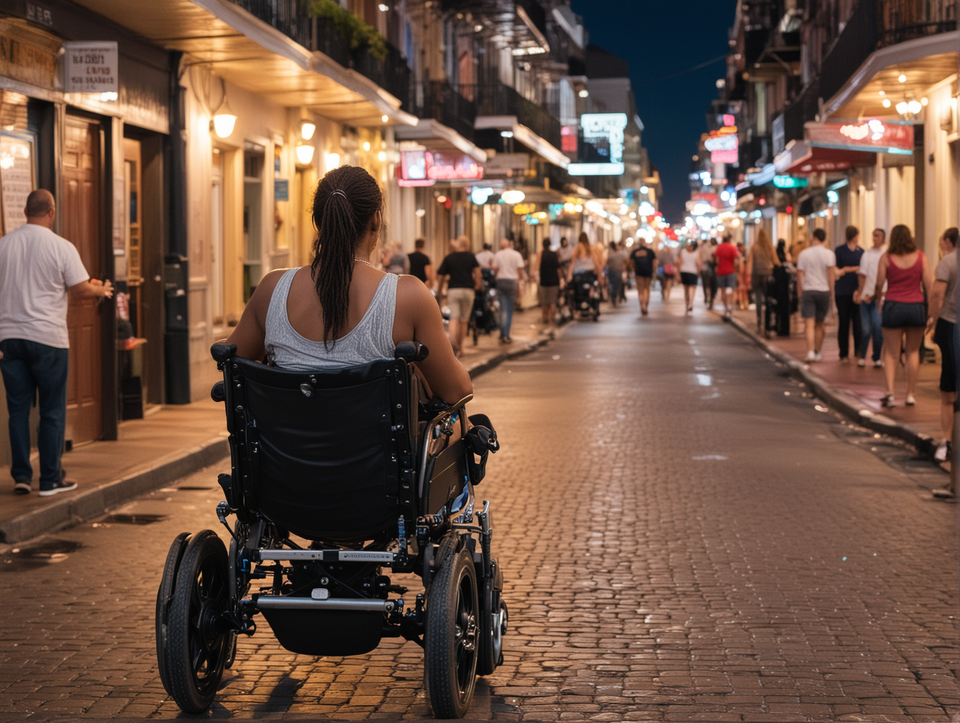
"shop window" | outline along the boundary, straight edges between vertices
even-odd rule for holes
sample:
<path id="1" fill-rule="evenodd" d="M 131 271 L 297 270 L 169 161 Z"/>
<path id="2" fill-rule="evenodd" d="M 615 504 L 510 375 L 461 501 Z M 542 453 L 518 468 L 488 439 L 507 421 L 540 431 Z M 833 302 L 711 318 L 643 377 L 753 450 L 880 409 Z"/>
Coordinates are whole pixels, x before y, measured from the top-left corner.
<path id="1" fill-rule="evenodd" d="M 265 148 L 261 145 L 247 142 L 244 149 L 244 193 L 243 216 L 244 260 L 244 277 L 243 282 L 244 300 L 246 304 L 262 277 L 262 255 L 263 175 L 265 160 Z"/>

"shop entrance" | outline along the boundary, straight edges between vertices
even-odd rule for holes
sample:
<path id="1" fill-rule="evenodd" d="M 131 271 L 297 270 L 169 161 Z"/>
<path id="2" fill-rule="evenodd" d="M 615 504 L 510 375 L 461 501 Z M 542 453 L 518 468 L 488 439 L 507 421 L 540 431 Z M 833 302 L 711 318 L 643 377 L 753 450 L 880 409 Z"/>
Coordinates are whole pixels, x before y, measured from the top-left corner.
<path id="1" fill-rule="evenodd" d="M 95 279 L 101 278 L 101 184 L 100 175 L 101 137 L 99 124 L 81 117 L 67 116 L 65 124 L 65 140 L 63 152 L 63 192 L 58 204 L 61 234 L 76 245 L 87 272 Z M 75 444 L 100 439 L 102 434 L 101 334 L 98 299 L 76 300 L 71 297 L 67 317 L 70 346 L 67 400 L 66 438 Z"/>

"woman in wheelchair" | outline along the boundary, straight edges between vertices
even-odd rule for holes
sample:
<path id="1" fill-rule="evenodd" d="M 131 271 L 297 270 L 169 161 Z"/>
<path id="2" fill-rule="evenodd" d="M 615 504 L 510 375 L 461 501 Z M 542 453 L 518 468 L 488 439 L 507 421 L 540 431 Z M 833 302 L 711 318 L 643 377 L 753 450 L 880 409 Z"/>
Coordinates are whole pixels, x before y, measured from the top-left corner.
<path id="1" fill-rule="evenodd" d="M 383 273 L 368 263 L 383 227 L 382 195 L 374 179 L 363 169 L 347 166 L 328 173 L 318 186 L 312 211 L 318 234 L 312 266 L 269 273 L 259 284 L 232 335 L 211 350 L 225 379 L 214 387 L 214 399 L 225 402 L 231 452 L 231 474 L 218 478 L 225 495 L 216 514 L 231 536 L 229 552 L 214 531 L 178 535 L 168 553 L 157 597 L 156 628 L 159 671 L 163 685 L 184 712 L 201 713 L 213 703 L 225 669 L 236 662 L 238 634 L 253 635 L 261 613 L 283 648 L 310 656 L 361 655 L 376 648 L 383 637 L 401 637 L 421 645 L 425 655 L 425 683 L 437 717 L 463 717 L 470 707 L 477 675 L 491 674 L 502 661 L 502 639 L 508 625 L 502 573 L 492 553 L 492 525 L 489 501 L 475 514 L 473 488 L 483 479 L 487 455 L 500 447 L 488 418 L 475 414 L 471 426 L 464 410 L 473 393 L 469 375 L 454 355 L 434 297 L 417 278 Z M 405 601 L 406 587 L 392 583 L 383 568 L 422 577 L 424 591 Z"/>

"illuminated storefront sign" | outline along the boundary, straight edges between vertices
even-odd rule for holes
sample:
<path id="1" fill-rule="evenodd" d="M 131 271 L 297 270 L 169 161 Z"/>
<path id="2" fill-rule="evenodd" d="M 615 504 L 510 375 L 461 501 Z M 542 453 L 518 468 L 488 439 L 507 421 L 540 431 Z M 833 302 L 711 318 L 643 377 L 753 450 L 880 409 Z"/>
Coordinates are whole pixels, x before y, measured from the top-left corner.
<path id="1" fill-rule="evenodd" d="M 912 155 L 914 147 L 914 131 L 913 124 L 869 119 L 871 120 L 821 123 L 809 122 L 804 125 L 805 140 L 810 146 L 850 150 L 860 150 L 907 155 Z"/>
<path id="2" fill-rule="evenodd" d="M 438 181 L 469 180 L 479 180 L 483 178 L 483 167 L 470 157 L 463 154 L 416 150 L 402 152 L 399 170 L 401 185 L 431 185 Z"/>
<path id="3" fill-rule="evenodd" d="M 725 132 L 731 129 L 735 132 L 729 132 L 721 133 L 713 132 L 703 139 L 705 148 L 711 153 L 711 161 L 714 163 L 738 163 L 739 141 L 735 126 L 731 126 L 723 129 Z"/>
<path id="4" fill-rule="evenodd" d="M 628 122 L 627 115 L 623 113 L 607 113 L 605 114 L 585 114 L 581 116 L 580 121 L 583 137 L 583 146 L 580 150 L 579 162 L 570 164 L 567 170 L 569 174 L 575 176 L 598 175 L 622 175 L 626 170 L 623 162 L 624 132 Z"/>
<path id="5" fill-rule="evenodd" d="M 807 178 L 795 177 L 787 175 L 776 175 L 773 179 L 773 183 L 777 188 L 786 189 L 807 187 L 809 183 L 809 179 Z"/>
<path id="6" fill-rule="evenodd" d="M 575 158 L 578 152 L 577 133 L 576 128 L 571 126 L 563 126 L 561 129 L 561 151 L 566 154 Z"/>

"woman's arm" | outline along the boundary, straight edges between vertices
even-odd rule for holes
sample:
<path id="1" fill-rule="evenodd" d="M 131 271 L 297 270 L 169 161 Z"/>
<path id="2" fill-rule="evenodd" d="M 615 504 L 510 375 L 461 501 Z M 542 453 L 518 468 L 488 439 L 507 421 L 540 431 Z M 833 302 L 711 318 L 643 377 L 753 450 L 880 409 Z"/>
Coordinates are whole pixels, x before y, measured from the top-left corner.
<path id="1" fill-rule="evenodd" d="M 286 270 L 282 269 L 268 273 L 257 286 L 251 298 L 244 309 L 240 321 L 225 342 L 236 344 L 237 348 L 237 356 L 258 361 L 262 360 L 265 355 L 265 321 L 271 298 L 277 283 Z"/>
<path id="2" fill-rule="evenodd" d="M 412 332 L 412 339 L 425 345 L 429 352 L 427 358 L 417 364 L 433 393 L 451 405 L 473 392 L 472 382 L 466 370 L 455 356 L 449 339 L 444 331 L 440 308 L 423 284 L 412 283 L 413 279 L 400 278 L 397 292 L 397 313 L 399 317 L 395 323 L 395 332 L 405 337 Z M 394 341 L 404 341 L 409 339 L 396 339 Z"/>
<path id="3" fill-rule="evenodd" d="M 922 283 L 926 293 L 927 298 L 930 299 L 932 295 L 933 287 L 933 273 L 932 273 L 928 257 L 924 253 L 922 256 Z"/>
<path id="4" fill-rule="evenodd" d="M 881 308 L 883 300 L 883 288 L 886 282 L 888 262 L 888 254 L 884 253 L 879 262 L 878 267 L 876 284 L 874 290 L 874 297 L 879 308 Z"/>

